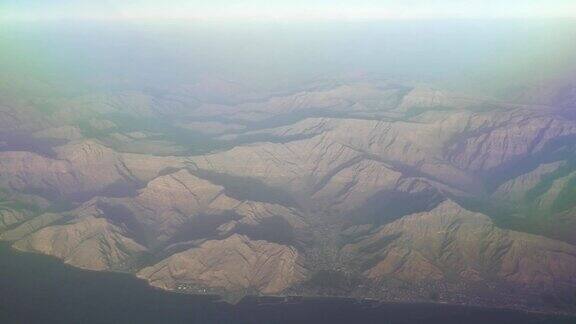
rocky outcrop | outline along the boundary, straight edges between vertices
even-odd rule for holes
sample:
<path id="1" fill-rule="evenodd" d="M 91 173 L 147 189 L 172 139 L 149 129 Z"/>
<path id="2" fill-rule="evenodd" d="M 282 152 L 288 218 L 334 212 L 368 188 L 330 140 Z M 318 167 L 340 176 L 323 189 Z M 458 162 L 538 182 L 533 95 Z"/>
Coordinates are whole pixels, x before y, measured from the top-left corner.
<path id="1" fill-rule="evenodd" d="M 136 232 L 145 232 L 148 245 L 152 246 L 165 242 L 175 243 L 182 240 L 204 239 L 216 235 L 225 237 L 238 232 L 251 236 L 264 236 L 273 241 L 294 231 L 304 230 L 307 225 L 298 211 L 280 205 L 251 201 L 240 201 L 226 195 L 225 188 L 198 177 L 184 169 L 152 180 L 133 197 L 117 198 L 99 198 L 91 203 L 103 216 L 124 224 Z M 274 238 L 274 231 L 285 234 Z M 270 230 L 271 235 L 264 235 Z"/>
<path id="2" fill-rule="evenodd" d="M 264 293 L 273 294 L 279 293 L 305 278 L 305 270 L 299 261 L 299 253 L 293 248 L 264 241 L 253 241 L 242 235 L 234 235 L 226 239 L 208 241 L 197 247 L 174 255 L 152 267 L 146 268 L 139 272 L 138 276 L 147 280 L 154 286 L 166 289 L 175 289 L 178 285 L 193 284 L 202 287 L 217 288 L 232 291 L 251 289 Z"/>
<path id="3" fill-rule="evenodd" d="M 158 241 L 165 241 L 174 235 L 189 221 L 204 214 L 220 214 L 227 210 L 231 210 L 241 203 L 224 195 L 224 188 L 197 177 L 184 170 L 167 175 L 159 177 L 149 182 L 145 188 L 141 189 L 135 197 L 117 198 L 106 198 L 100 199 L 101 208 L 108 217 L 118 218 L 125 223 L 127 218 L 132 222 L 147 229 L 150 243 Z"/>
<path id="4" fill-rule="evenodd" d="M 48 226 L 65 218 L 64 214 L 56 213 L 46 213 L 35 217 L 29 219 L 29 220 L 22 222 L 14 228 L 6 231 L 0 234 L 0 240 L 7 241 L 16 241 L 26 237 L 38 231 L 43 228 Z"/>
<path id="5" fill-rule="evenodd" d="M 295 125 L 290 129 L 272 130 L 271 134 L 285 134 L 289 136 L 303 129 L 303 133 L 314 134 L 312 138 L 293 140 L 286 143 L 257 143 L 250 145 L 238 146 L 228 151 L 191 159 L 199 169 L 213 172 L 231 174 L 235 176 L 256 178 L 270 185 L 288 188 L 292 191 L 307 191 L 313 193 L 329 185 L 331 181 L 338 182 L 346 182 L 355 173 L 365 173 L 367 178 L 374 169 L 381 169 L 380 186 L 383 181 L 395 182 L 399 173 L 394 171 L 399 169 L 411 175 L 424 174 L 457 187 L 470 188 L 477 185 L 477 179 L 454 167 L 442 159 L 443 141 L 448 141 L 457 131 L 456 123 L 452 128 L 443 129 L 433 125 L 423 125 L 419 123 L 342 119 L 316 119 L 304 121 Z"/>
<path id="6" fill-rule="evenodd" d="M 546 176 L 557 170 L 565 163 L 561 161 L 549 163 L 540 165 L 535 169 L 527 173 L 523 174 L 500 185 L 494 193 L 493 196 L 499 199 L 506 199 L 514 201 L 518 201 L 525 198 L 526 193 L 533 189 L 544 180 Z"/>
<path id="7" fill-rule="evenodd" d="M 32 213 L 28 211 L 22 210 L 17 208 L 13 208 L 4 204 L 0 203 L 0 232 L 5 230 L 26 220 L 30 218 Z"/>
<path id="8" fill-rule="evenodd" d="M 531 155 L 535 155 L 545 149 L 550 144 L 568 137 L 576 136 L 576 127 L 572 122 L 549 116 L 536 116 L 529 118 L 519 116 L 513 118 L 504 126 L 486 130 L 476 135 L 471 136 L 453 146 L 450 159 L 457 166 L 472 171 L 489 171 L 499 168 L 510 167 L 512 163 L 517 163 Z"/>
<path id="9" fill-rule="evenodd" d="M 407 216 L 383 226 L 374 233 L 357 243 L 348 245 L 343 249 L 357 258 L 356 262 L 363 270 L 365 275 L 370 278 L 390 277 L 411 281 L 421 281 L 444 280 L 457 278 L 467 280 L 491 280 L 498 279 L 518 284 L 536 287 L 553 285 L 560 282 L 574 286 L 576 282 L 573 275 L 576 270 L 576 246 L 534 235 L 501 229 L 497 228 L 487 216 L 468 211 L 451 201 L 445 201 L 433 210 Z"/>
<path id="10" fill-rule="evenodd" d="M 63 260 L 67 263 L 77 267 L 93 270 L 118 270 L 129 268 L 136 258 L 146 251 L 145 248 L 126 236 L 126 232 L 120 228 L 110 223 L 105 218 L 87 217 L 67 224 L 47 227 L 35 233 L 16 242 L 13 246 L 20 250 L 40 253 L 54 256 Z"/>
<path id="11" fill-rule="evenodd" d="M 56 158 L 47 157 L 33 152 L 0 152 L 0 169 L 4 172 L 0 173 L 0 182 L 3 187 L 25 192 L 38 192 L 53 198 L 62 197 L 72 198 L 85 195 L 98 193 L 108 190 L 121 190 L 121 188 L 129 189 L 139 182 L 150 180 L 166 167 L 178 166 L 179 159 L 171 158 L 150 157 L 130 154 L 122 155 L 102 145 L 96 141 L 89 140 L 69 144 L 56 148 Z"/>

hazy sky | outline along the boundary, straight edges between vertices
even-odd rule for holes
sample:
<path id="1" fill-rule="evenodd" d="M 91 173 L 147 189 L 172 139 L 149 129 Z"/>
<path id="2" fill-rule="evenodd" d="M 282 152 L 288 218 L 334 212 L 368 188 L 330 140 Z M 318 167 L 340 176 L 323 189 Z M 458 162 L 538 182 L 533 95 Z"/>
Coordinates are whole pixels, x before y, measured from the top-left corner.
<path id="1" fill-rule="evenodd" d="M 22 21 L 26 23 L 0 24 L 0 82 L 13 83 L 14 76 L 22 77 L 24 88 L 28 88 L 30 79 L 55 80 L 63 79 L 69 84 L 82 83 L 68 80 L 84 80 L 88 83 L 114 84 L 137 80 L 151 85 L 190 82 L 191 78 L 209 75 L 273 86 L 279 83 L 296 84 L 324 76 L 363 73 L 381 75 L 396 79 L 457 84 L 469 89 L 476 84 L 496 88 L 505 87 L 534 78 L 541 79 L 563 75 L 574 75 L 576 46 L 576 20 L 556 19 L 563 17 L 576 18 L 576 0 L 258 0 L 0 0 L 0 21 Z M 164 19 L 181 19 L 186 23 L 158 23 L 154 21 Z M 28 21 L 54 20 L 59 23 L 32 24 Z M 521 18 L 483 20 L 493 18 Z"/>
<path id="2" fill-rule="evenodd" d="M 569 17 L 576 18 L 576 0 L 570 0 L 395 0 L 241 0 L 24 0 L 1 0 L 0 5 L 0 19 L 9 20 L 74 19 L 214 19 L 286 20 L 365 19 L 423 19 L 446 18 L 552 18 Z"/>

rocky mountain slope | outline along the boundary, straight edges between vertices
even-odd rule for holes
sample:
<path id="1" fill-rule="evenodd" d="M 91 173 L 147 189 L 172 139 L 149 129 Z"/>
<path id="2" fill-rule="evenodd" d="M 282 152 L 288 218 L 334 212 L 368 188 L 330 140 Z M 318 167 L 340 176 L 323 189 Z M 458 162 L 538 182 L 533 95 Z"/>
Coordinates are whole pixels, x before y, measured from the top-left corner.
<path id="1" fill-rule="evenodd" d="M 0 189 L 0 239 L 12 242 L 16 249 L 52 255 L 72 265 L 86 269 L 129 271 L 160 288 L 192 293 L 245 294 L 327 294 L 399 300 L 444 300 L 452 302 L 573 311 L 576 286 L 576 121 L 566 114 L 569 102 L 556 109 L 544 109 L 542 103 L 473 97 L 424 86 L 402 85 L 387 81 L 343 81 L 335 83 L 316 83 L 307 88 L 268 94 L 255 92 L 234 82 L 208 80 L 205 84 L 185 85 L 172 90 L 125 91 L 67 97 L 31 98 L 26 102 L 3 97 L 0 103 Z M 512 290 L 523 291 L 523 298 L 513 299 Z"/>

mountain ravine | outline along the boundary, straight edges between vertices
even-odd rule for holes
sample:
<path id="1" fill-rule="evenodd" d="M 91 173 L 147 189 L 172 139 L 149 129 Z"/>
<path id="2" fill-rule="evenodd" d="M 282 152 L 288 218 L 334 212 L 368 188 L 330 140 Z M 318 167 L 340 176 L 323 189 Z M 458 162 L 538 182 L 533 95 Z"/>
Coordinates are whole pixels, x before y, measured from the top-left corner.
<path id="1" fill-rule="evenodd" d="M 5 93 L 0 96 L 0 238 L 19 250 L 51 255 L 72 266 L 91 270 L 129 272 L 158 288 L 185 293 L 219 294 L 232 301 L 246 295 L 341 296 L 395 301 L 427 301 L 576 313 L 576 124 L 574 102 L 536 101 L 521 93 L 509 98 L 488 98 L 445 91 L 434 86 L 405 84 L 384 80 L 320 80 L 308 86 L 271 92 L 257 91 L 219 78 L 161 91 L 119 90 L 90 95 L 32 96 L 25 101 Z"/>

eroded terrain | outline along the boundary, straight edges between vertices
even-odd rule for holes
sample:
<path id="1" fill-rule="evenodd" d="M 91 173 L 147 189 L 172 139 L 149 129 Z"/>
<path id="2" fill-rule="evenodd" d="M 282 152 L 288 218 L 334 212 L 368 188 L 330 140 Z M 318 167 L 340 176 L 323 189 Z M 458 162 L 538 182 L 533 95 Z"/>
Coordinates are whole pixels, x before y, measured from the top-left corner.
<path id="1" fill-rule="evenodd" d="M 399 301 L 444 301 L 456 303 L 574 312 L 576 284 L 576 139 L 575 100 L 559 100 L 550 89 L 545 103 L 524 95 L 504 99 L 478 98 L 421 85 L 405 85 L 381 80 L 316 82 L 307 88 L 276 93 L 256 93 L 237 84 L 218 79 L 180 87 L 165 93 L 126 91 L 64 97 L 17 99 L 7 93 L 0 96 L 0 237 L 20 250 L 52 255 L 76 267 L 93 270 L 129 271 L 159 288 L 191 293 L 354 296 Z"/>

